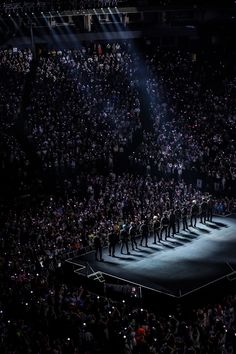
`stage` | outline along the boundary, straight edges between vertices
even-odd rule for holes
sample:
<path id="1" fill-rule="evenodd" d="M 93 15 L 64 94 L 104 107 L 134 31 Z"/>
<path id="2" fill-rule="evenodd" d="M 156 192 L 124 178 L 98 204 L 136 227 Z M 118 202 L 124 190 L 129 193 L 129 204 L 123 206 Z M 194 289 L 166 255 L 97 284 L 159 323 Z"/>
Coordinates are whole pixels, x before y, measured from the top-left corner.
<path id="1" fill-rule="evenodd" d="M 130 255 L 120 254 L 120 245 L 116 245 L 116 258 L 109 257 L 107 248 L 103 249 L 103 262 L 96 262 L 93 251 L 72 259 L 67 260 L 72 264 L 83 272 L 84 266 L 89 265 L 96 272 L 100 272 L 104 275 L 118 279 L 164 294 L 174 297 L 179 298 L 183 297 L 220 280 L 228 276 L 234 277 L 233 273 L 236 268 L 236 214 L 222 217 L 218 216 L 213 218 L 213 222 L 207 222 L 206 225 L 198 223 L 196 228 L 190 227 L 189 231 L 182 231 L 178 234 L 160 243 L 154 244 L 152 237 L 149 238 L 148 247 L 149 248 L 138 246 L 138 250 L 132 251 L 130 246 Z"/>

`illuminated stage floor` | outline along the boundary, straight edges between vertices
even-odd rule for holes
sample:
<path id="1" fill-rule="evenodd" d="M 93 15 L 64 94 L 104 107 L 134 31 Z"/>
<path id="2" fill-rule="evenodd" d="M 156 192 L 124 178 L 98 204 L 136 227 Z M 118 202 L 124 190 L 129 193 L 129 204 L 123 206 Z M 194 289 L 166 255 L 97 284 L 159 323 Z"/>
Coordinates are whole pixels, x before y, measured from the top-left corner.
<path id="1" fill-rule="evenodd" d="M 180 297 L 185 296 L 222 278 L 232 273 L 236 267 L 236 215 L 230 215 L 226 217 L 214 217 L 213 222 L 209 222 L 205 225 L 198 223 L 196 228 L 192 228 L 187 232 L 182 231 L 173 238 L 169 238 L 165 241 L 156 245 L 152 245 L 153 239 L 149 239 L 149 248 L 138 246 L 139 250 L 131 251 L 131 255 L 120 254 L 120 246 L 117 247 L 116 252 L 117 258 L 109 257 L 107 248 L 103 250 L 103 254 L 104 262 L 96 262 L 94 258 L 94 251 L 70 260 L 75 265 L 83 265 L 88 264 L 93 268 L 95 272 L 99 271 L 106 275 L 121 279 L 155 291 L 175 297 Z"/>

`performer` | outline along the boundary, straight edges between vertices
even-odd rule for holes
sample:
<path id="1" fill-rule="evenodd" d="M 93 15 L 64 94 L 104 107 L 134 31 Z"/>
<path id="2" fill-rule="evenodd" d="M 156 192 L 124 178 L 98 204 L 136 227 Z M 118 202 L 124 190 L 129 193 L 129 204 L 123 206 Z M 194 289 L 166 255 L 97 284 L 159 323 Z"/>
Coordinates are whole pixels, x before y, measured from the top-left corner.
<path id="1" fill-rule="evenodd" d="M 209 197 L 208 201 L 207 202 L 207 221 L 208 221 L 212 222 L 213 214 L 213 202 L 211 198 Z"/>
<path id="2" fill-rule="evenodd" d="M 197 217 L 199 210 L 196 200 L 194 200 L 192 205 L 190 209 L 190 226 L 192 227 L 196 227 Z"/>
<path id="3" fill-rule="evenodd" d="M 117 235 L 115 231 L 116 230 L 111 229 L 108 235 L 108 246 L 109 256 L 115 257 L 115 249 L 117 241 Z"/>
<path id="4" fill-rule="evenodd" d="M 188 210 L 186 206 L 184 206 L 181 211 L 182 218 L 183 228 L 184 232 L 186 229 L 188 230 L 187 220 Z"/>
<path id="5" fill-rule="evenodd" d="M 120 232 L 121 246 L 121 254 L 123 254 L 123 249 L 125 245 L 127 251 L 127 255 L 129 255 L 130 254 L 128 244 L 128 233 L 126 228 L 126 224 L 125 226 L 124 224 Z"/>
<path id="6" fill-rule="evenodd" d="M 176 229 L 176 233 L 179 233 L 180 229 L 181 213 L 181 211 L 178 205 L 177 205 L 174 212 L 175 213 Z"/>
<path id="7" fill-rule="evenodd" d="M 136 226 L 134 222 L 131 222 L 129 229 L 129 233 L 131 244 L 132 250 L 135 250 L 135 248 L 139 248 L 137 246 L 136 238 L 137 234 Z"/>
<path id="8" fill-rule="evenodd" d="M 172 235 L 174 238 L 175 230 L 175 214 L 173 210 L 171 210 L 169 216 L 169 222 L 168 235 L 170 238 L 171 229 L 172 231 Z"/>
<path id="9" fill-rule="evenodd" d="M 201 199 L 199 202 L 199 219 L 200 223 L 203 223 L 203 215 L 202 206 L 203 202 Z"/>
<path id="10" fill-rule="evenodd" d="M 141 247 L 144 240 L 145 240 L 145 244 L 147 248 L 148 246 L 148 234 L 149 230 L 147 220 L 146 218 L 142 223 L 140 227 L 141 238 L 140 245 Z"/>
<path id="11" fill-rule="evenodd" d="M 95 255 L 95 260 L 98 261 L 103 261 L 102 254 L 102 246 L 101 235 L 100 237 L 97 233 L 94 239 Z M 100 259 L 98 259 L 98 254 L 99 256 Z"/>
<path id="12" fill-rule="evenodd" d="M 153 244 L 154 244 L 158 243 L 156 241 L 158 236 L 158 242 L 160 242 L 160 227 L 161 225 L 160 220 L 160 216 L 159 214 L 153 217 L 153 234 L 154 240 Z"/>
<path id="13" fill-rule="evenodd" d="M 165 233 L 165 240 L 167 240 L 168 233 L 169 221 L 168 215 L 166 211 L 163 215 L 162 219 L 161 220 L 161 235 L 160 239 L 162 240 L 162 235 L 164 231 Z"/>
<path id="14" fill-rule="evenodd" d="M 201 223 L 205 224 L 206 223 L 207 211 L 208 206 L 207 203 L 206 199 L 203 199 L 201 206 Z"/>

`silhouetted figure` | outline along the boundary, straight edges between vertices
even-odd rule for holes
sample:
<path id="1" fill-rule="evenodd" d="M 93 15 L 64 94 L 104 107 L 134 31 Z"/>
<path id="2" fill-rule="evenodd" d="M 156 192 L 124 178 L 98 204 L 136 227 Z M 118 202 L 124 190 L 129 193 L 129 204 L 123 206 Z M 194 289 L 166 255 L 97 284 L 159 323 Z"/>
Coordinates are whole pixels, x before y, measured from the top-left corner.
<path id="1" fill-rule="evenodd" d="M 147 220 L 144 220 L 141 225 L 140 228 L 141 238 L 140 245 L 141 247 L 144 240 L 145 242 L 145 246 L 148 247 L 148 232 L 149 232 Z"/>
<path id="2" fill-rule="evenodd" d="M 120 232 L 121 246 L 121 254 L 123 254 L 123 249 L 125 245 L 127 252 L 127 254 L 130 254 L 128 244 L 128 238 L 129 236 L 126 228 L 126 224 L 125 226 L 124 224 Z"/>
<path id="3" fill-rule="evenodd" d="M 199 209 L 197 204 L 196 201 L 194 201 L 191 207 L 190 212 L 190 226 L 192 227 L 196 227 L 197 220 L 197 216 L 199 212 Z"/>
<path id="4" fill-rule="evenodd" d="M 171 210 L 169 217 L 169 223 L 168 234 L 169 238 L 172 230 L 172 236 L 174 236 L 175 232 L 175 214 L 173 210 Z"/>
<path id="5" fill-rule="evenodd" d="M 188 230 L 187 219 L 188 214 L 188 210 L 186 206 L 183 207 L 181 212 L 182 216 L 183 230 L 185 230 L 183 231 Z"/>
<path id="6" fill-rule="evenodd" d="M 154 239 L 153 243 L 156 244 L 156 243 L 157 237 L 159 242 L 160 242 L 160 228 L 161 224 L 160 220 L 160 216 L 158 213 L 158 215 L 153 217 L 153 235 Z"/>
<path id="7" fill-rule="evenodd" d="M 175 209 L 174 214 L 175 212 L 175 217 L 176 229 L 176 233 L 179 233 L 180 229 L 181 215 L 181 211 L 179 207 L 177 206 Z"/>
<path id="8" fill-rule="evenodd" d="M 168 212 L 165 212 L 161 220 L 161 237 L 160 237 L 162 241 L 162 239 L 163 231 L 165 234 L 165 240 L 167 239 L 168 233 L 169 223 L 169 219 L 167 213 Z"/>
<path id="9" fill-rule="evenodd" d="M 102 246 L 101 237 L 97 234 L 94 239 L 95 255 L 95 260 L 98 261 L 103 261 L 102 254 Z M 99 259 L 98 257 L 99 255 Z"/>
<path id="10" fill-rule="evenodd" d="M 213 216 L 213 202 L 211 198 L 209 200 L 208 198 L 207 205 L 207 221 L 210 221 L 211 223 Z"/>
<path id="11" fill-rule="evenodd" d="M 200 215 L 201 223 L 205 224 L 206 222 L 207 214 L 208 204 L 207 206 L 207 201 L 204 199 L 201 205 L 201 213 Z"/>
<path id="12" fill-rule="evenodd" d="M 136 240 L 137 232 L 136 226 L 134 222 L 131 222 L 129 230 L 129 234 L 131 243 L 132 250 L 136 249 L 134 248 L 136 247 L 137 249 L 137 244 Z"/>
<path id="13" fill-rule="evenodd" d="M 111 230 L 108 235 L 108 246 L 109 256 L 113 256 L 114 258 L 115 254 L 115 249 L 117 241 L 117 235 L 114 230 Z"/>

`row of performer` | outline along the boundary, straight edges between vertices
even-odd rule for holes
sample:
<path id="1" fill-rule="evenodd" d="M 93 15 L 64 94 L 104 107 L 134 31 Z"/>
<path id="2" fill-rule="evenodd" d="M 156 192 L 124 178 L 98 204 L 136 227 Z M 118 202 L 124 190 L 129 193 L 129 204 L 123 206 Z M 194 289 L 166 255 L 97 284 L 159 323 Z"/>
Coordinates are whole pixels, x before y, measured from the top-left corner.
<path id="1" fill-rule="evenodd" d="M 200 204 L 195 201 L 194 200 L 190 206 L 184 206 L 181 208 L 178 206 L 174 209 L 164 212 L 163 215 L 158 214 L 149 219 L 145 216 L 141 223 L 132 222 L 124 224 L 117 230 L 115 227 L 110 229 L 107 236 L 109 255 L 115 257 L 116 247 L 120 242 L 120 253 L 123 254 L 125 249 L 127 254 L 130 254 L 129 250 L 131 245 L 132 250 L 138 247 L 137 238 L 140 236 L 139 246 L 143 246 L 148 247 L 148 239 L 151 235 L 153 238 L 153 244 L 159 242 L 177 234 L 182 230 L 184 231 L 189 230 L 189 227 L 196 227 L 197 222 L 204 224 L 208 221 L 212 222 L 212 205 L 211 200 L 206 200 Z M 96 260 L 102 261 L 102 242 L 100 237 L 97 234 L 94 239 L 95 255 Z"/>

